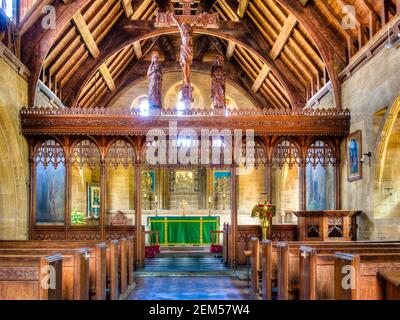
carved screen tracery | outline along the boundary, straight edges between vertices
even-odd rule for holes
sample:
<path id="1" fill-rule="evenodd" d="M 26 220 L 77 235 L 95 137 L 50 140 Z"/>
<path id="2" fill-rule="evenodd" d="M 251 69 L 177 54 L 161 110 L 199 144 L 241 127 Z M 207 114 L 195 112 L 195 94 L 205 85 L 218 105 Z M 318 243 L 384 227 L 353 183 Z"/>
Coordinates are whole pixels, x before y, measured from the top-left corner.
<path id="1" fill-rule="evenodd" d="M 309 148 L 307 152 L 306 164 L 311 166 L 315 168 L 319 165 L 320 165 L 325 168 L 329 165 L 333 165 L 336 163 L 336 159 L 332 150 L 325 142 L 319 140 L 315 142 L 309 147 Z"/>
<path id="2" fill-rule="evenodd" d="M 45 170 L 48 166 L 52 166 L 56 169 L 60 164 L 65 165 L 65 158 L 63 149 L 59 143 L 54 140 L 47 140 L 38 147 L 36 151 L 36 155 L 35 160 L 36 166 L 42 165 Z"/>
<path id="3" fill-rule="evenodd" d="M 254 167 L 265 167 L 267 162 L 267 158 L 264 149 L 260 143 L 255 142 L 254 144 L 254 148 L 247 148 L 245 143 L 243 143 L 242 148 L 242 161 L 247 165 L 251 165 L 251 163 L 254 163 Z"/>
<path id="4" fill-rule="evenodd" d="M 88 140 L 84 140 L 80 142 L 73 148 L 70 160 L 71 160 L 71 165 L 78 166 L 81 170 L 84 166 L 88 166 L 91 170 L 100 165 L 100 153 L 96 145 L 92 141 Z"/>
<path id="5" fill-rule="evenodd" d="M 335 209 L 335 205 L 334 201 L 335 197 L 335 181 L 334 166 L 336 163 L 336 159 L 331 148 L 323 141 L 318 140 L 311 145 L 307 151 L 306 166 L 306 210 L 330 210 Z"/>
<path id="6" fill-rule="evenodd" d="M 290 169 L 291 168 L 295 165 L 299 165 L 300 161 L 300 158 L 298 149 L 291 142 L 287 140 L 283 140 L 277 144 L 272 155 L 272 165 L 276 167 L 281 168 L 285 165 L 288 165 Z"/>
<path id="7" fill-rule="evenodd" d="M 105 161 L 108 166 L 112 166 L 116 168 L 119 166 L 122 166 L 126 168 L 130 166 L 135 164 L 135 153 L 134 149 L 131 144 L 130 144 L 124 140 L 118 140 L 112 145 L 108 151 Z"/>
<path id="8" fill-rule="evenodd" d="M 62 146 L 54 140 L 47 140 L 40 145 L 36 150 L 35 163 L 35 191 L 36 195 L 35 208 L 35 222 L 38 224 L 63 224 L 64 220 L 65 206 L 65 178 L 66 174 L 65 167 L 65 158 Z"/>

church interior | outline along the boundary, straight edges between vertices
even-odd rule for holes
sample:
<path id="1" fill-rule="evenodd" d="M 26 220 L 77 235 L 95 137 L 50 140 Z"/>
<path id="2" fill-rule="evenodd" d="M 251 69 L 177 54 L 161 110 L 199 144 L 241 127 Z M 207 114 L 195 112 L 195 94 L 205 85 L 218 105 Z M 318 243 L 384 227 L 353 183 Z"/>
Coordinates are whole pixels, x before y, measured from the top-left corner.
<path id="1" fill-rule="evenodd" d="M 400 167 L 400 0 L 4 0 L 0 0 L 0 300 L 221 300 L 400 300 Z"/>

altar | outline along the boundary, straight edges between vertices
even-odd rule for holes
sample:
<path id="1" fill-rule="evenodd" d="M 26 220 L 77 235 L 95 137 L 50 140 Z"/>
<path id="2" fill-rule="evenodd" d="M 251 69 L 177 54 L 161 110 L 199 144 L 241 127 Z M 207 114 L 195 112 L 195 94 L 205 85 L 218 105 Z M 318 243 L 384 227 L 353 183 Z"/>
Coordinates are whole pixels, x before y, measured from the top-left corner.
<path id="1" fill-rule="evenodd" d="M 159 241 L 160 245 L 204 245 L 211 244 L 211 231 L 219 230 L 220 221 L 219 217 L 205 216 L 173 216 L 163 217 L 160 216 L 156 217 L 148 217 L 148 225 L 150 232 L 159 231 Z M 155 241 L 155 235 L 152 235 L 152 241 Z"/>

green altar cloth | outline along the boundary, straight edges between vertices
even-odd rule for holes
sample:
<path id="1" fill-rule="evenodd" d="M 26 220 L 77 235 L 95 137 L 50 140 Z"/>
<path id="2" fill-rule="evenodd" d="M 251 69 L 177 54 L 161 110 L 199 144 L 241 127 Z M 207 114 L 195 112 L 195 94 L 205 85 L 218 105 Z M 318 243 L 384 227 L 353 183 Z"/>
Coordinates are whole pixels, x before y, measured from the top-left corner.
<path id="1" fill-rule="evenodd" d="M 212 217 L 208 216 L 204 217 L 195 216 L 188 216 L 182 217 L 171 216 L 167 217 L 148 217 L 148 224 L 150 231 L 159 231 L 159 241 L 160 245 L 194 245 L 211 244 L 211 238 L 210 231 L 215 230 L 219 230 L 219 217 Z M 155 243 L 155 235 L 152 235 L 152 243 Z"/>

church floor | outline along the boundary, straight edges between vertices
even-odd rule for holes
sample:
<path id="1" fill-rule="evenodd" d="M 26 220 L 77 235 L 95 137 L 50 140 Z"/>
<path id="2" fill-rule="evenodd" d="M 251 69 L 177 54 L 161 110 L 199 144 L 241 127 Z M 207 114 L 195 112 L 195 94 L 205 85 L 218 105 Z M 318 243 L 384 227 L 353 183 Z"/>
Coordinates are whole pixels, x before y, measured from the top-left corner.
<path id="1" fill-rule="evenodd" d="M 247 286 L 247 281 L 242 281 L 232 277 L 150 277 L 146 278 L 136 278 L 136 287 L 128 298 L 128 300 L 252 300 L 257 298 L 253 294 L 249 293 Z"/>

